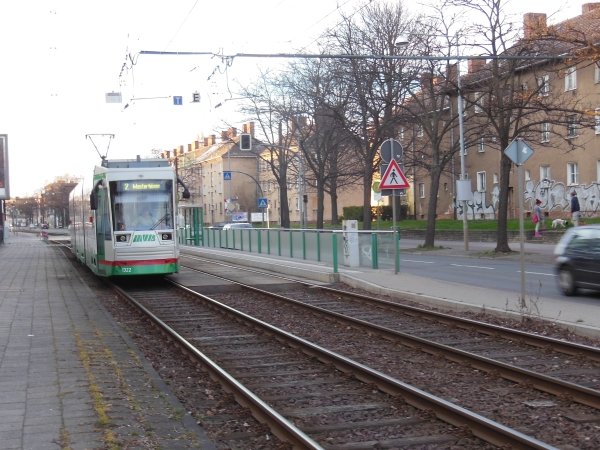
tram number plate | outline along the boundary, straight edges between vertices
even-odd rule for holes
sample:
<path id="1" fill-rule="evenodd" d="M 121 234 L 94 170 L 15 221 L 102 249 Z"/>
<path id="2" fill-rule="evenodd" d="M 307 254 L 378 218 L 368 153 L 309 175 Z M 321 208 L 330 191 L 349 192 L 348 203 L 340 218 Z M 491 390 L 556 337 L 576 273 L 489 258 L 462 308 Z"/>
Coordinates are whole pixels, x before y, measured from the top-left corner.
<path id="1" fill-rule="evenodd" d="M 125 273 L 130 273 L 132 272 L 132 268 L 130 267 L 122 267 L 122 272 Z"/>

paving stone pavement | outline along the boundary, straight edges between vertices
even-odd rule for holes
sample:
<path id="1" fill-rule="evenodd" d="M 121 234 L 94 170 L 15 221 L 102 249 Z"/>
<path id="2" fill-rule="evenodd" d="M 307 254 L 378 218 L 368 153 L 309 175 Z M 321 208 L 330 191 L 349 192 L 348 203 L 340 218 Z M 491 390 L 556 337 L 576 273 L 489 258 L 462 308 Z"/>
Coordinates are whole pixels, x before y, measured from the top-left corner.
<path id="1" fill-rule="evenodd" d="M 132 449 L 215 449 L 214 444 L 208 440 L 202 430 L 186 412 L 127 336 L 120 329 L 103 307 L 95 301 L 93 293 L 73 270 L 70 262 L 52 245 L 41 241 L 34 235 L 11 236 L 0 248 L 0 446 L 3 450 L 24 449 L 38 450 L 127 448 Z"/>

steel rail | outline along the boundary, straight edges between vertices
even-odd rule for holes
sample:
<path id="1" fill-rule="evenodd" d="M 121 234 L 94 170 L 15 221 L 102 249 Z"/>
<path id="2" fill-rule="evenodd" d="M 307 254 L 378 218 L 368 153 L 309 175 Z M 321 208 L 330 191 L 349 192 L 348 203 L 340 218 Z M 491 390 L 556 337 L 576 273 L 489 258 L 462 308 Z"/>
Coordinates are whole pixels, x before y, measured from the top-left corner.
<path id="1" fill-rule="evenodd" d="M 200 298 L 214 307 L 229 313 L 239 320 L 243 320 L 274 334 L 281 339 L 300 349 L 305 353 L 348 374 L 366 383 L 375 385 L 384 392 L 401 397 L 408 403 L 422 410 L 430 411 L 438 418 L 457 427 L 467 427 L 474 435 L 492 444 L 500 446 L 508 446 L 515 449 L 555 449 L 553 446 L 440 398 L 364 365 L 308 341 L 221 303 L 209 297 L 195 291 L 172 280 L 167 281 L 193 296 Z"/>
<path id="2" fill-rule="evenodd" d="M 195 358 L 199 360 L 211 375 L 215 379 L 229 392 L 233 394 L 238 403 L 248 408 L 256 419 L 266 424 L 277 437 L 299 449 L 305 449 L 324 450 L 321 446 L 258 397 L 251 391 L 203 353 L 147 308 L 136 300 L 123 289 L 111 283 L 111 287 L 123 297 L 146 315 L 158 327 Z"/>
<path id="3" fill-rule="evenodd" d="M 316 306 L 275 293 L 271 292 L 217 275 L 209 275 L 228 281 L 246 289 L 265 295 L 271 296 L 295 305 L 321 313 L 372 330 L 389 339 L 393 339 L 413 348 L 419 348 L 428 353 L 435 355 L 440 355 L 450 360 L 461 363 L 466 362 L 475 368 L 483 370 L 489 373 L 495 373 L 504 378 L 522 384 L 527 384 L 538 390 L 560 397 L 566 397 L 578 403 L 592 407 L 600 410 L 600 391 L 506 363 L 499 361 L 406 333 L 385 327 Z M 344 293 L 344 291 L 333 290 L 337 293 Z"/>
<path id="4" fill-rule="evenodd" d="M 377 298 L 371 296 L 333 288 L 328 286 L 316 284 L 306 281 L 245 267 L 235 266 L 242 270 L 280 278 L 284 280 L 292 281 L 308 287 L 321 289 L 332 293 L 341 294 L 368 301 L 402 311 L 409 311 L 424 316 L 430 317 L 444 323 L 471 329 L 476 328 L 480 333 L 499 336 L 520 341 L 538 347 L 547 348 L 571 355 L 579 355 L 600 362 L 600 348 L 578 343 L 570 342 L 559 339 L 518 330 L 474 320 L 403 304 Z M 234 267 L 230 264 L 218 262 L 208 258 L 203 258 L 213 264 L 217 264 L 229 267 Z M 192 259 L 204 259 L 187 254 L 182 256 Z"/>

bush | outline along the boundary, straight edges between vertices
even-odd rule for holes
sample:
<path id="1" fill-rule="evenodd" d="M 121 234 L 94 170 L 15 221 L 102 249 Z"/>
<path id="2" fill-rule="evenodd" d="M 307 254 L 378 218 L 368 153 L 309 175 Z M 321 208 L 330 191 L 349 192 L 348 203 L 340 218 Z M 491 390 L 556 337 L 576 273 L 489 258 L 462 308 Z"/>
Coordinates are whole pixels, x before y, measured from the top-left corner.
<path id="1" fill-rule="evenodd" d="M 362 222 L 364 216 L 363 211 L 363 207 L 361 206 L 349 206 L 343 208 L 343 219 L 346 220 L 357 220 Z"/>
<path id="2" fill-rule="evenodd" d="M 390 205 L 381 206 L 373 207 L 373 216 L 374 220 L 377 216 L 380 216 L 381 220 L 389 221 L 393 221 L 393 207 Z M 402 220 L 406 220 L 408 216 L 408 205 L 400 205 L 399 211 L 397 211 L 397 219 Z"/>

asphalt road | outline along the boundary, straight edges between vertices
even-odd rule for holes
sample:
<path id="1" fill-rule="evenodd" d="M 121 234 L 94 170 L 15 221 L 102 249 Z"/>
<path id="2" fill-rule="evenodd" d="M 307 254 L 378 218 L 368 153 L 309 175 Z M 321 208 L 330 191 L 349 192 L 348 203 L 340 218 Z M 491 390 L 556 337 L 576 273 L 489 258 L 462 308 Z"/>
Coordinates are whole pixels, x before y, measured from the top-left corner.
<path id="1" fill-rule="evenodd" d="M 418 248 L 420 241 L 405 240 L 401 245 L 400 272 L 429 277 L 437 280 L 454 282 L 486 288 L 515 292 L 521 292 L 521 256 L 519 243 L 510 243 L 514 253 L 508 255 L 494 255 L 495 243 L 469 243 L 469 251 L 464 251 L 464 242 L 445 241 L 436 243 L 441 249 L 424 251 Z M 532 243 L 526 242 L 524 251 L 525 289 L 528 295 L 535 297 L 542 297 L 558 299 L 565 299 L 558 289 L 554 269 L 554 244 Z M 600 300 L 600 294 L 592 292 L 581 292 L 578 298 Z"/>

